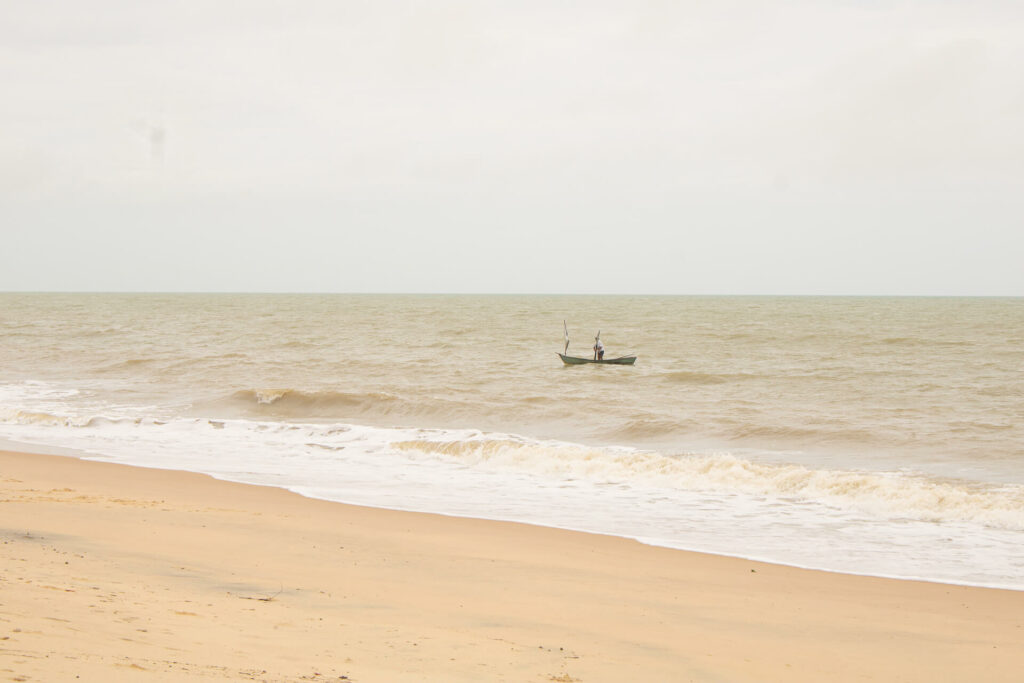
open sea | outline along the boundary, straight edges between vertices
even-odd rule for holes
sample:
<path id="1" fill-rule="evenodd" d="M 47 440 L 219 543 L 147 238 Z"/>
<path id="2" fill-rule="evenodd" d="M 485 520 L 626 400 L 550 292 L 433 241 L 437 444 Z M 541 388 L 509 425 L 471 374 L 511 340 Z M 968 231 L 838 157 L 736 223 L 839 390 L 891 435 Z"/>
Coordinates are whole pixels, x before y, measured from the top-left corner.
<path id="1" fill-rule="evenodd" d="M 287 488 L 310 497 L 380 507 L 515 521 L 636 538 L 646 543 L 842 572 L 1024 589 L 1024 298 L 657 297 L 600 296 L 0 294 L 0 436 L 9 448 L 60 452 L 133 465 L 204 472 L 222 479 Z M 598 329 L 610 357 L 635 352 L 636 366 L 562 366 L 563 319 L 571 336 L 569 354 L 588 356 Z"/>

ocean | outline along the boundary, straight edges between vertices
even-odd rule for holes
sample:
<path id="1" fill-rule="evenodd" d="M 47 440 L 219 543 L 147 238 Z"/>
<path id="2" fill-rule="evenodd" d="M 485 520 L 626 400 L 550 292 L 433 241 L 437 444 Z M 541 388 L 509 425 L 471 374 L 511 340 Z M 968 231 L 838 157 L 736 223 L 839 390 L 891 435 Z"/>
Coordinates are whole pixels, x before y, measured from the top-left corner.
<path id="1" fill-rule="evenodd" d="M 161 294 L 0 294 L 0 437 L 8 446 L 143 466 L 203 472 L 227 480 L 287 488 L 307 496 L 369 506 L 516 521 L 634 538 L 646 543 L 840 572 L 1024 589 L 1024 298 L 952 298 Z M 588 356 L 599 329 L 609 357 L 635 352 L 636 366 L 562 366 L 563 320 L 570 334 L 569 354 Z"/>

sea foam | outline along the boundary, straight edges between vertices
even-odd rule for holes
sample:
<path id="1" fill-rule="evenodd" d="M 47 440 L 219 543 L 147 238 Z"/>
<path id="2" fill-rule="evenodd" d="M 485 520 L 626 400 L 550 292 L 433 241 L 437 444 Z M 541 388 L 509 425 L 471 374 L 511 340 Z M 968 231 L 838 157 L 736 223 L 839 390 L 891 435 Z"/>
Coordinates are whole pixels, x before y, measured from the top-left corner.
<path id="1" fill-rule="evenodd" d="M 760 462 L 728 452 L 663 453 L 623 447 L 599 447 L 474 430 L 401 429 L 336 423 L 311 423 L 182 417 L 165 421 L 151 418 L 20 414 L 0 420 L 0 436 L 11 440 L 77 449 L 87 456 L 142 466 L 196 471 L 233 481 L 283 487 L 312 497 L 373 506 L 525 522 L 631 537 L 657 544 L 826 569 L 1020 588 L 1024 555 L 1017 540 L 1024 525 L 1023 487 L 940 480 L 914 473 L 825 470 Z"/>

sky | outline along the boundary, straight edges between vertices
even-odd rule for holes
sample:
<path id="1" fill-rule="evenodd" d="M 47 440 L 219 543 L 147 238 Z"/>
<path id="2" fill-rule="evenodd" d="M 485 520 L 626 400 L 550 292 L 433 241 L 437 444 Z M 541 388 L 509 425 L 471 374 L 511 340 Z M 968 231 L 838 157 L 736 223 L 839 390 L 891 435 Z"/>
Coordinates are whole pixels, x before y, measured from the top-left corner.
<path id="1" fill-rule="evenodd" d="M 273 1 L 5 0 L 0 6 L 0 291 L 154 291 L 953 295 L 1024 296 L 1024 5 L 1016 0 L 717 2 L 602 1 Z"/>

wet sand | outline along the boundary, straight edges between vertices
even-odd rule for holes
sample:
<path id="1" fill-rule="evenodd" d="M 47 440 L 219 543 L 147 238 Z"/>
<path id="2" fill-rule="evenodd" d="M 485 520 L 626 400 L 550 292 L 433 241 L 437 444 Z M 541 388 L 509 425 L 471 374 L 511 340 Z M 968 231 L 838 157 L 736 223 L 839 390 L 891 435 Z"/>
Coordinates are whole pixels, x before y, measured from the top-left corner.
<path id="1" fill-rule="evenodd" d="M 191 473 L 136 468 L 56 456 L 0 452 L 0 680 L 33 681 L 82 680 L 621 681 L 1018 681 L 1024 668 L 1024 593 L 833 574 L 646 546 L 630 540 L 516 524 L 371 509 L 306 499 L 282 490 L 223 482 Z"/>

